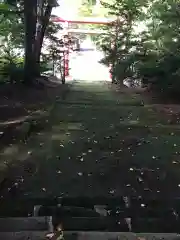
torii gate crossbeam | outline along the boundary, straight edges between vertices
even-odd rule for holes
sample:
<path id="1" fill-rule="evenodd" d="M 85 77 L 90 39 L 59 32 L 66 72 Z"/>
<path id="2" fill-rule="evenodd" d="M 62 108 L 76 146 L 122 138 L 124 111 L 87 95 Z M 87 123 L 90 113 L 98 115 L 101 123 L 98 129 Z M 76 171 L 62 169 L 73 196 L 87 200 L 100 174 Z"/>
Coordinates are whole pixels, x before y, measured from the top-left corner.
<path id="1" fill-rule="evenodd" d="M 60 17 L 54 17 L 52 18 L 51 18 L 53 22 L 59 22 L 64 23 L 62 22 L 81 24 L 89 24 L 106 25 L 111 24 L 115 21 L 117 20 L 115 18 L 111 19 L 105 18 L 91 18 L 87 17 L 71 19 L 64 19 Z"/>
<path id="2" fill-rule="evenodd" d="M 92 24 L 103 25 L 107 25 L 111 24 L 117 20 L 115 18 L 111 19 L 105 18 L 91 18 L 87 17 L 79 18 L 81 17 L 74 19 L 64 19 L 60 17 L 52 17 L 51 20 L 56 23 L 65 23 L 70 24 L 68 23 L 85 24 Z M 68 50 L 66 55 L 65 56 L 64 62 L 65 66 L 65 76 L 68 76 L 69 74 L 69 50 Z M 79 30 L 78 32 L 80 32 Z"/>

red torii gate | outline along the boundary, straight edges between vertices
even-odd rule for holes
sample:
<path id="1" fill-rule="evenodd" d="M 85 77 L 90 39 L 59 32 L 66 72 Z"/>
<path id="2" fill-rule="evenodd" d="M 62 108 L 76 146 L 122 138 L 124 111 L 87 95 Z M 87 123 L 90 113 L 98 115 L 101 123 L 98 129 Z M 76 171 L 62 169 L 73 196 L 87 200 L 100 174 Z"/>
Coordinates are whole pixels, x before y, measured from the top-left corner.
<path id="1" fill-rule="evenodd" d="M 65 23 L 70 24 L 68 23 L 85 24 L 92 24 L 103 25 L 107 25 L 111 24 L 117 20 L 115 19 L 99 18 L 93 18 L 85 17 L 81 18 L 81 17 L 74 19 L 64 19 L 60 17 L 52 17 L 51 20 L 56 23 Z M 65 77 L 69 76 L 69 49 L 68 47 L 67 54 L 65 54 L 64 64 L 65 68 Z M 111 73 L 110 76 L 111 78 Z"/>
<path id="2" fill-rule="evenodd" d="M 116 19 L 100 18 L 96 17 L 98 18 L 93 17 L 95 18 L 85 17 L 81 17 L 74 19 L 66 19 L 59 17 L 53 17 L 51 18 L 53 22 L 57 22 L 57 23 L 59 22 L 64 23 L 62 22 L 67 23 L 65 22 L 69 23 L 84 24 L 93 24 L 102 25 L 100 24 L 104 25 L 111 24 L 115 21 L 116 21 Z"/>

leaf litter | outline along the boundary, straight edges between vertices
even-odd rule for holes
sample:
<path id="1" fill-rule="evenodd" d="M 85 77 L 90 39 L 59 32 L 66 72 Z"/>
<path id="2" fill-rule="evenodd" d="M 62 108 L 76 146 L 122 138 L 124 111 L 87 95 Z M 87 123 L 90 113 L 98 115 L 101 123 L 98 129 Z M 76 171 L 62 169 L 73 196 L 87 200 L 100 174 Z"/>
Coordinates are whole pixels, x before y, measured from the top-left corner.
<path id="1" fill-rule="evenodd" d="M 51 189 L 44 188 L 49 180 L 49 186 L 52 186 L 54 193 L 60 194 L 56 186 L 61 186 L 60 192 L 65 192 L 78 195 L 83 194 L 82 190 L 86 186 L 91 186 L 96 195 L 100 190 L 105 196 L 120 194 L 124 194 L 128 188 L 128 193 L 144 196 L 149 192 L 166 196 L 168 188 L 171 195 L 179 196 L 180 192 L 179 156 L 180 150 L 180 137 L 179 130 L 175 128 L 179 120 L 178 114 L 176 113 L 177 121 L 172 121 L 175 115 L 171 109 L 163 120 L 153 106 L 149 106 L 145 112 L 145 107 L 135 106 L 128 105 L 126 108 L 119 106 L 112 112 L 111 106 L 105 109 L 101 108 L 96 111 L 94 107 L 83 108 L 80 115 L 74 109 L 70 115 L 67 109 L 57 103 L 56 110 L 53 114 L 53 119 L 47 119 L 48 123 L 55 124 L 64 122 L 68 127 L 68 119 L 71 117 L 78 122 L 78 127 L 72 129 L 64 129 L 69 137 L 68 141 L 53 143 L 48 138 L 48 145 L 44 141 L 39 142 L 38 138 L 32 142 L 30 141 L 24 144 L 29 156 L 33 155 L 34 161 L 39 167 L 37 172 L 34 168 L 29 168 L 26 166 L 22 172 L 25 181 L 16 184 L 17 189 L 23 183 L 25 192 L 37 192 L 39 186 L 39 191 L 47 192 Z M 88 130 L 83 132 L 79 130 L 79 126 L 83 126 Z M 40 172 L 46 168 L 47 177 Z M 34 180 L 27 176 L 36 174 Z M 40 146 L 42 152 L 40 153 L 36 146 Z M 157 131 L 163 127 L 161 134 Z M 67 183 L 68 189 L 61 181 Z M 44 161 L 49 153 L 49 159 Z M 126 98 L 131 101 L 129 94 Z M 80 117 L 82 121 L 81 125 L 79 122 Z M 76 183 L 76 178 L 81 179 Z M 36 181 L 42 183 L 36 185 Z M 13 176 L 16 177 L 15 171 Z M 75 185 L 80 183 L 80 186 Z M 172 129 L 172 123 L 174 124 Z M 161 176 L 157 178 L 157 175 Z"/>

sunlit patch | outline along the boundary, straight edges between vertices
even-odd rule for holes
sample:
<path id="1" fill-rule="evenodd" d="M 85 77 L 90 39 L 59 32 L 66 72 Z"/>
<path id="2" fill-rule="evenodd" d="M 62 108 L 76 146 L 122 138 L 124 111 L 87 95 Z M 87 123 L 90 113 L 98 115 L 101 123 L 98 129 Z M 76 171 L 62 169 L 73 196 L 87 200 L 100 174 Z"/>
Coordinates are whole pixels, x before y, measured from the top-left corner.
<path id="1" fill-rule="evenodd" d="M 82 124 L 83 123 L 73 122 L 60 122 L 60 124 L 56 126 L 53 126 L 52 130 L 53 128 L 53 131 L 57 132 L 55 131 L 66 130 L 84 130 L 84 128 Z"/>
<path id="2" fill-rule="evenodd" d="M 69 135 L 68 135 L 64 133 L 53 133 L 52 136 L 52 141 L 60 141 L 69 139 Z"/>
<path id="3" fill-rule="evenodd" d="M 129 124 L 135 125 L 139 123 L 139 120 L 131 120 L 130 119 Z"/>
<path id="4" fill-rule="evenodd" d="M 6 147 L 2 153 L 4 156 L 12 156 L 16 155 L 19 151 L 19 147 L 16 145 L 11 145 L 7 147 Z"/>
<path id="5" fill-rule="evenodd" d="M 20 123 L 22 123 L 26 121 L 28 116 L 26 116 L 13 120 L 6 121 L 4 122 L 0 122 L 0 126 L 5 126 L 8 125 L 6 126 L 11 125 L 15 124 L 13 125 Z"/>

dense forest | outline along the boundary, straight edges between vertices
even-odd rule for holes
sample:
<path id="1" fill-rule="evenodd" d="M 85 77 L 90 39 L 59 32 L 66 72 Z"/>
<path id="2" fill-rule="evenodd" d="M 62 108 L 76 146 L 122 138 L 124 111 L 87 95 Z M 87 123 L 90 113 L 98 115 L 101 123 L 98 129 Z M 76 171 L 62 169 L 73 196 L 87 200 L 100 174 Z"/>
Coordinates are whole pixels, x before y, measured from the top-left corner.
<path id="1" fill-rule="evenodd" d="M 103 27 L 106 33 L 95 38 L 96 43 L 104 51 L 106 56 L 103 60 L 104 64 L 112 65 L 113 82 L 122 84 L 125 79 L 131 79 L 132 85 L 138 80 L 152 89 L 169 96 L 179 96 L 180 86 L 180 69 L 179 65 L 180 55 L 180 46 L 179 42 L 180 34 L 180 2 L 177 0 L 158 0 L 154 1 L 146 0 L 113 0 L 109 1 L 101 1 L 101 9 L 99 15 L 103 15 L 116 17 L 117 21 L 106 27 Z M 46 59 L 50 58 L 50 54 L 58 53 L 58 48 L 62 43 L 54 34 L 62 27 L 52 23 L 50 19 L 52 8 L 57 6 L 56 0 L 25 0 L 3 0 L 0 5 L 1 16 L 0 25 L 1 42 L 0 59 L 0 77 L 2 82 L 6 81 L 15 82 L 19 80 L 24 81 L 27 85 L 31 85 L 32 81 L 35 77 L 39 76 L 46 66 Z M 93 1 L 84 1 L 81 6 L 81 14 L 88 15 L 92 14 L 92 8 L 96 3 Z M 42 47 L 47 38 L 50 43 L 46 54 L 42 53 Z"/>

